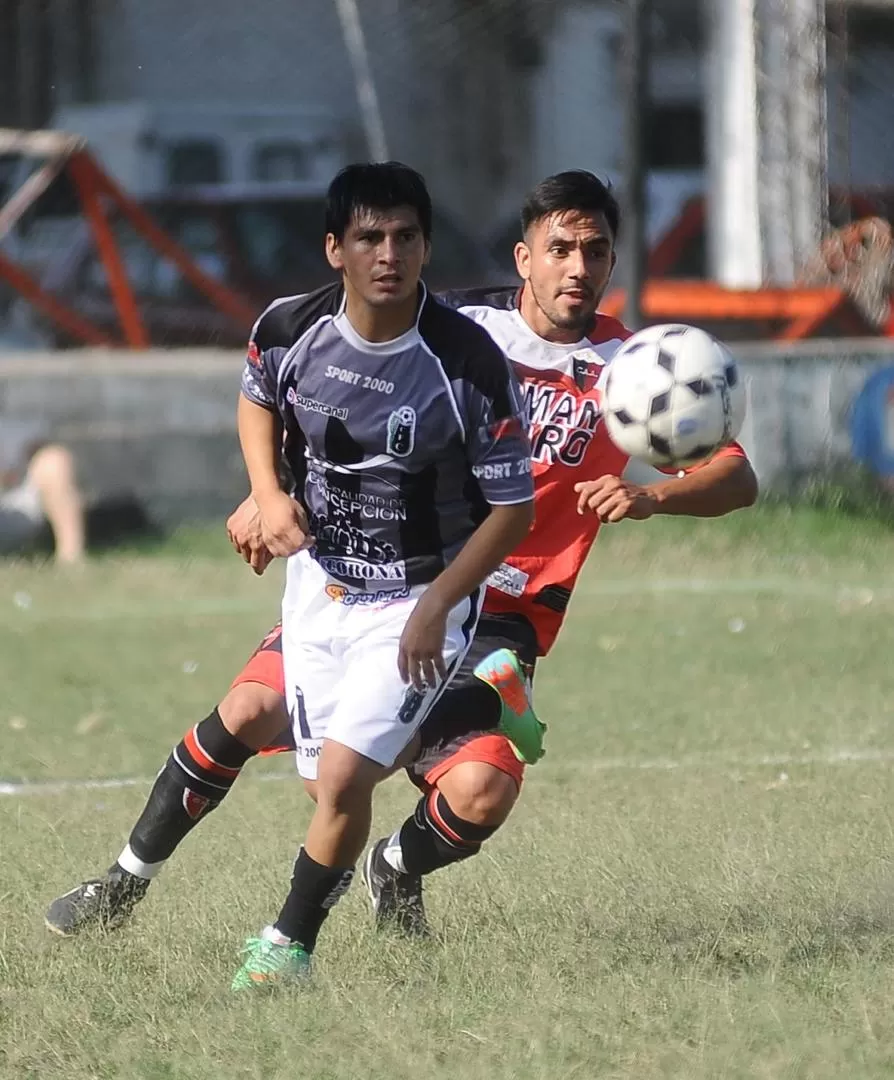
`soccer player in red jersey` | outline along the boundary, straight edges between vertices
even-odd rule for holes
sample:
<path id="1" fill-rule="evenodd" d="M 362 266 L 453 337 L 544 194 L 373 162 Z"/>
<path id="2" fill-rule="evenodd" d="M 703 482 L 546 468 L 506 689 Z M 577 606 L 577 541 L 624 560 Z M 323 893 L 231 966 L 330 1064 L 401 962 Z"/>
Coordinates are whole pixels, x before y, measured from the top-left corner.
<path id="1" fill-rule="evenodd" d="M 664 514 L 715 517 L 752 504 L 758 491 L 754 473 L 741 447 L 732 443 L 701 467 L 653 484 L 639 485 L 622 478 L 628 459 L 609 439 L 600 417 L 601 386 L 606 369 L 629 330 L 597 311 L 615 265 L 620 212 L 613 193 L 591 173 L 570 170 L 542 181 L 528 197 L 522 209 L 522 238 L 515 251 L 522 287 L 458 292 L 443 298 L 486 329 L 507 355 L 523 383 L 535 476 L 536 521 L 527 538 L 490 578 L 482 617 L 466 662 L 423 727 L 408 774 L 423 794 L 412 816 L 369 848 L 362 870 L 377 919 L 412 932 L 425 929 L 421 879 L 432 871 L 474 855 L 507 818 L 519 795 L 526 762 L 536 761 L 538 746 L 509 738 L 512 717 L 525 707 L 536 660 L 548 652 L 557 637 L 582 565 L 603 524 Z M 50 905 L 46 924 L 57 933 L 71 934 L 92 923 L 116 924 L 124 920 L 186 833 L 225 797 L 251 755 L 293 746 L 285 701 L 279 634 L 275 628 L 262 642 L 217 708 L 186 735 L 169 757 L 122 854 L 105 875 L 82 884 Z M 247 501 L 227 521 L 232 542 L 258 573 L 268 564 L 254 507 Z"/>

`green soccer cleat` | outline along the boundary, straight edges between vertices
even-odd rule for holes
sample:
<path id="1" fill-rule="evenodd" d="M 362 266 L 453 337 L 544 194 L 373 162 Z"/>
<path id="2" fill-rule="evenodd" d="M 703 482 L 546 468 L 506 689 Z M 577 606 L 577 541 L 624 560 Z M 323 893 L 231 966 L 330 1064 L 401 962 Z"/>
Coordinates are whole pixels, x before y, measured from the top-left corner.
<path id="1" fill-rule="evenodd" d="M 297 943 L 281 944 L 262 938 L 248 938 L 240 953 L 246 958 L 231 982 L 231 990 L 237 992 L 249 990 L 269 989 L 303 983 L 309 977 L 311 960 L 310 955 Z"/>
<path id="2" fill-rule="evenodd" d="M 543 738 L 548 727 L 537 718 L 531 703 L 529 683 L 518 657 L 511 649 L 503 648 L 492 653 L 479 663 L 474 670 L 474 675 L 493 688 L 501 699 L 502 713 L 498 730 L 508 738 L 517 757 L 526 764 L 533 765 L 544 756 Z"/>

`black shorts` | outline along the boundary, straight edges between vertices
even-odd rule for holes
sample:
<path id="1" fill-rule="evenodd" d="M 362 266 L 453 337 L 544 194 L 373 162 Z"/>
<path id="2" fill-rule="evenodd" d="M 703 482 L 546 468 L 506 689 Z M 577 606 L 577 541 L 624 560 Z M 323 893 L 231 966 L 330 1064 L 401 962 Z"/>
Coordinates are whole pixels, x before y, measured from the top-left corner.
<path id="1" fill-rule="evenodd" d="M 474 670 L 481 661 L 498 649 L 508 648 L 517 654 L 529 678 L 533 678 L 538 651 L 536 632 L 530 622 L 521 615 L 485 614 L 480 619 L 471 647 L 457 673 L 420 728 L 421 747 L 417 758 L 407 769 L 408 776 L 418 786 L 423 787 L 427 776 L 463 746 L 484 735 L 493 735 L 501 716 L 500 704 L 494 691 L 474 675 Z"/>

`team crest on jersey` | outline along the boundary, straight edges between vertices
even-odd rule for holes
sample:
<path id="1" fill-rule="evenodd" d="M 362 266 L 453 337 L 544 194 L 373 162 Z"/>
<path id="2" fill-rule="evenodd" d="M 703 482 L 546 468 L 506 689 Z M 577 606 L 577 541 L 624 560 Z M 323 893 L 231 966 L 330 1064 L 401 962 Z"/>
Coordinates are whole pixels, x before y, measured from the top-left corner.
<path id="1" fill-rule="evenodd" d="M 336 602 L 343 602 L 347 594 L 347 588 L 341 585 L 327 584 L 324 591 L 328 598 Z"/>
<path id="2" fill-rule="evenodd" d="M 592 378 L 598 380 L 602 373 L 601 369 L 605 365 L 605 361 L 594 351 L 589 349 L 584 351 L 577 351 L 571 354 L 572 364 L 572 371 L 573 379 L 580 390 L 586 389 L 587 378 Z"/>
<path id="3" fill-rule="evenodd" d="M 252 340 L 249 343 L 247 351 L 247 360 L 249 364 L 256 368 L 260 369 L 262 365 L 260 350 L 256 342 Z"/>
<path id="4" fill-rule="evenodd" d="M 387 452 L 396 457 L 407 457 L 412 453 L 415 445 L 416 419 L 416 412 L 411 406 L 404 406 L 390 413 L 388 421 L 386 446 Z"/>

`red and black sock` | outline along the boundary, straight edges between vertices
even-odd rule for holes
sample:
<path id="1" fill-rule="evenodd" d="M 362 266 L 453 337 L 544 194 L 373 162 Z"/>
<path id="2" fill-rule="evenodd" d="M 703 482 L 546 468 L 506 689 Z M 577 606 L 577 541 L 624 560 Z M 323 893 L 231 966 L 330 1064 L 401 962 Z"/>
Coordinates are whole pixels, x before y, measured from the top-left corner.
<path id="1" fill-rule="evenodd" d="M 195 825 L 221 802 L 237 779 L 245 763 L 256 753 L 226 730 L 216 707 L 210 715 L 192 728 L 176 746 L 156 779 L 145 806 L 117 863 L 123 869 L 142 878 L 152 878 Z"/>
<path id="2" fill-rule="evenodd" d="M 453 811 L 443 794 L 435 788 L 419 801 L 413 814 L 405 822 L 386 847 L 384 857 L 396 870 L 415 876 L 423 876 L 443 867 L 470 857 L 478 853 L 484 841 L 494 834 L 499 826 L 480 825 L 464 820 Z"/>

